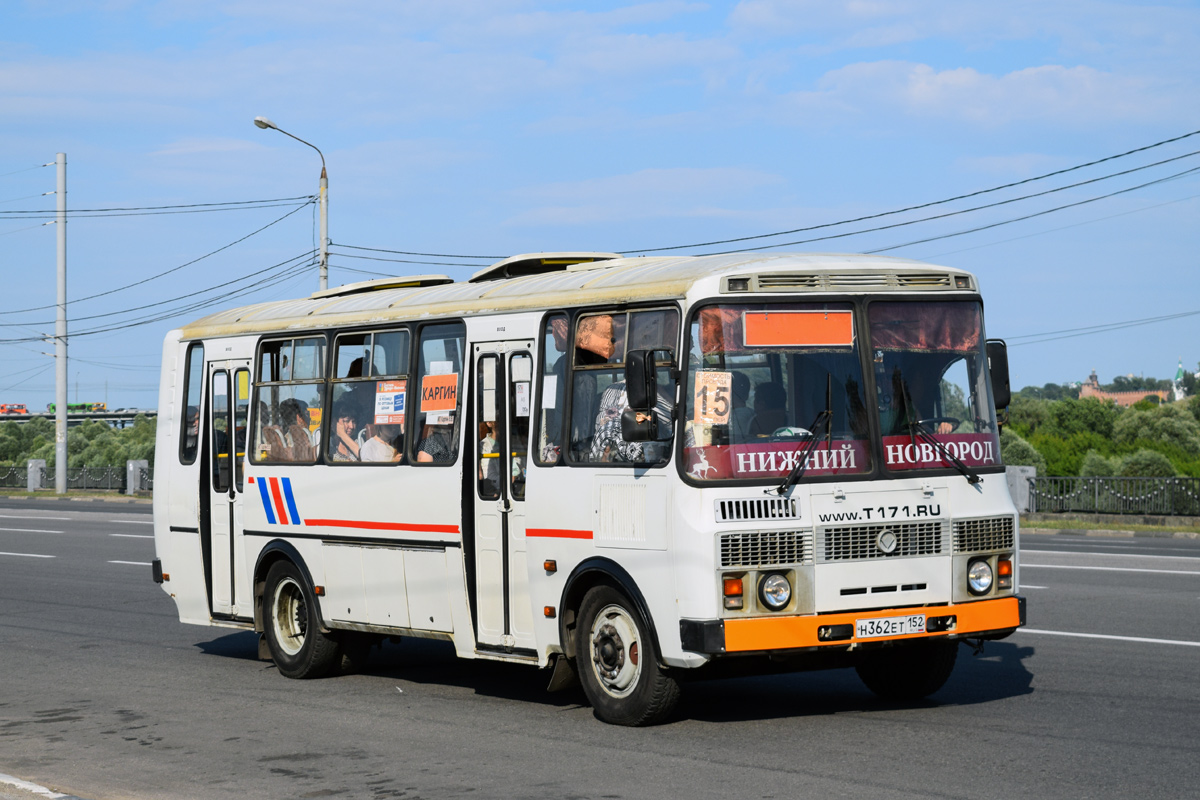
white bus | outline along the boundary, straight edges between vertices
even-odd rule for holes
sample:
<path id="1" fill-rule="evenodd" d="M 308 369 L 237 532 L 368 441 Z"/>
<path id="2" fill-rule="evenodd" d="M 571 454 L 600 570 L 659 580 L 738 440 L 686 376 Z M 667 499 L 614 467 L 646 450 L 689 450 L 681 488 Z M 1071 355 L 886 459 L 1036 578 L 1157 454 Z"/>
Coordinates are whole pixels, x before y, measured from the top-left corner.
<path id="1" fill-rule="evenodd" d="M 440 275 L 370 281 L 212 315 L 168 334 L 164 344 L 155 475 L 155 578 L 175 601 L 182 622 L 258 631 L 261 654 L 291 678 L 317 677 L 360 664 L 372 645 L 390 636 L 448 639 L 461 657 L 526 663 L 549 670 L 551 689 L 579 680 L 599 719 L 625 725 L 652 724 L 670 714 L 684 676 L 853 666 L 871 691 L 888 698 L 919 698 L 940 689 L 953 668 L 958 643 L 1003 638 L 1024 623 L 1024 599 L 1018 596 L 1018 520 L 1000 460 L 996 408 L 1009 402 L 1004 343 L 986 341 L 977 279 L 966 272 L 898 259 L 849 255 L 734 254 L 697 257 L 624 258 L 611 253 L 545 253 L 510 257 L 460 283 Z"/>

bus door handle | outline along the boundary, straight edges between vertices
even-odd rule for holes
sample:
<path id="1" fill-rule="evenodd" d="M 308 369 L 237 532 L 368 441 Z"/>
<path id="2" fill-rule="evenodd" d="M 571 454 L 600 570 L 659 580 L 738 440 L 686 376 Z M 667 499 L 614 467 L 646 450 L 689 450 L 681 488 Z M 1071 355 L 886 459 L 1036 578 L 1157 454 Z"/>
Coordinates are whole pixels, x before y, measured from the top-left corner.
<path id="1" fill-rule="evenodd" d="M 505 514 L 510 513 L 515 509 L 506 495 L 497 501 L 497 506 L 500 512 Z"/>

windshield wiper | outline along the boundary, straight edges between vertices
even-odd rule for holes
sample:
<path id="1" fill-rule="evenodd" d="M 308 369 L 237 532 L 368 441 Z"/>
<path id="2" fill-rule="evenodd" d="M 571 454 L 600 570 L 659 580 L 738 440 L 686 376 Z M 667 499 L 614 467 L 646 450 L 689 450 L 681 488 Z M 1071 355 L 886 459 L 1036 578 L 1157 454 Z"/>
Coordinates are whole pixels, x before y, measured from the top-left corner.
<path id="1" fill-rule="evenodd" d="M 916 438 L 932 445 L 941 456 L 943 461 L 949 463 L 967 479 L 969 484 L 974 485 L 982 482 L 982 478 L 955 455 L 919 420 L 913 417 L 913 404 L 908 389 L 907 380 L 902 383 L 905 405 L 905 414 L 910 434 L 914 439 L 914 450 Z"/>
<path id="2" fill-rule="evenodd" d="M 795 454 L 797 460 L 793 468 L 779 486 L 764 491 L 765 495 L 773 492 L 780 496 L 784 495 L 790 487 L 797 484 L 807 469 L 808 458 L 818 445 L 820 432 L 824 432 L 826 436 L 827 448 L 831 450 L 832 432 L 832 399 L 831 376 L 827 374 L 826 407 L 820 411 L 808 429 L 809 435 L 797 450 Z"/>

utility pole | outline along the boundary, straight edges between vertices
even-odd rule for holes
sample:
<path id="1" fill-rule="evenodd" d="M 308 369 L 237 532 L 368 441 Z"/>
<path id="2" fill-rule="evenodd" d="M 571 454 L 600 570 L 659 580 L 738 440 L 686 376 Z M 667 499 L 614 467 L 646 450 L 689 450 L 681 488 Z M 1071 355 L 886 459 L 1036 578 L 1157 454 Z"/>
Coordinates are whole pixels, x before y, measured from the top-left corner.
<path id="1" fill-rule="evenodd" d="M 264 116 L 259 116 L 254 119 L 254 124 L 261 129 L 273 129 L 316 150 L 321 158 L 322 166 L 319 182 L 319 214 L 320 218 L 319 273 L 319 290 L 324 291 L 328 286 L 328 182 L 326 166 L 323 152 L 314 145 L 280 128 Z"/>
<path id="2" fill-rule="evenodd" d="M 67 435 L 67 392 L 68 388 L 66 294 L 66 153 L 58 153 L 56 159 L 57 175 L 57 310 L 55 333 L 56 380 L 55 395 L 56 400 L 55 417 L 55 489 L 57 494 L 65 494 L 67 490 L 67 462 L 68 458 Z"/>

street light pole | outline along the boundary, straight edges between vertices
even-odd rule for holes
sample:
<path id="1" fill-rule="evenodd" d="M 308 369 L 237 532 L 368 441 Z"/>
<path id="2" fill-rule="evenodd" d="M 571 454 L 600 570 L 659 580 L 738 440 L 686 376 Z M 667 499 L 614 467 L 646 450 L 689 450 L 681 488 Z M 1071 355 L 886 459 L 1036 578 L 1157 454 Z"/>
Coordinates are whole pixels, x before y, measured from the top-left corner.
<path id="1" fill-rule="evenodd" d="M 253 124 L 262 129 L 274 129 L 316 150 L 321 158 L 322 166 L 319 185 L 320 189 L 319 198 L 320 228 L 319 263 L 319 289 L 324 290 L 328 288 L 328 182 L 326 166 L 324 156 L 320 149 L 314 145 L 280 128 L 268 119 L 262 116 L 256 116 Z"/>

